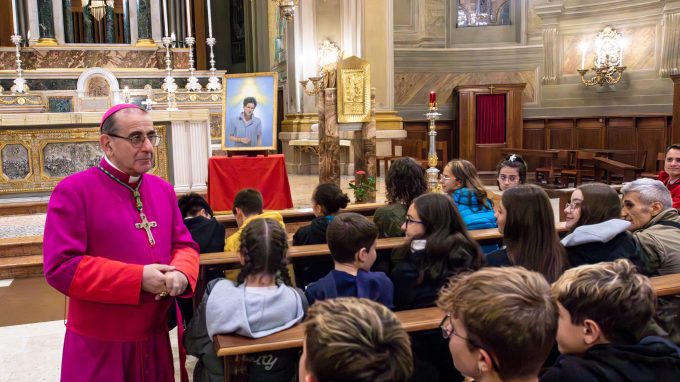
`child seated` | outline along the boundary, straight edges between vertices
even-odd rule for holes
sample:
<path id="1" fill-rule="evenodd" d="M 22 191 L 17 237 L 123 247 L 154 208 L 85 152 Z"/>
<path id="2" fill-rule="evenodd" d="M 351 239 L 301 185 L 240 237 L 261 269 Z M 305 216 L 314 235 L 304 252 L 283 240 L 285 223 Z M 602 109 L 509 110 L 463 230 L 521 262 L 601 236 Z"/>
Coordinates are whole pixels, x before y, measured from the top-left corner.
<path id="1" fill-rule="evenodd" d="M 241 234 L 244 228 L 253 220 L 259 218 L 266 218 L 276 220 L 285 230 L 285 227 L 282 216 L 278 211 L 271 211 L 263 212 L 263 199 L 261 194 L 258 190 L 246 188 L 239 191 L 236 195 L 234 199 L 232 210 L 239 228 L 238 231 L 229 236 L 226 240 L 224 247 L 224 251 L 230 252 L 234 252 L 239 250 L 241 239 Z"/>
<path id="2" fill-rule="evenodd" d="M 652 318 L 655 308 L 655 295 L 648 279 L 637 273 L 635 266 L 627 260 L 619 259 L 615 261 L 582 266 L 568 270 L 551 287 L 559 308 L 559 328 L 557 334 L 558 349 L 562 354 L 553 367 L 547 370 L 540 378 L 540 382 L 567 381 L 589 382 L 594 381 L 633 381 L 637 382 L 654 381 L 680 381 L 680 349 L 672 342 L 664 338 L 650 336 L 640 340 L 641 334 Z"/>
<path id="3" fill-rule="evenodd" d="M 367 298 L 381 303 L 392 309 L 394 288 L 390 279 L 382 272 L 369 272 L 376 259 L 376 248 L 378 232 L 377 226 L 364 216 L 357 213 L 342 213 L 337 215 L 329 225 L 327 231 L 327 241 L 334 263 L 334 269 L 321 279 L 308 285 L 305 291 L 309 303 L 313 305 L 314 301 L 340 297 L 352 297 Z"/>
<path id="4" fill-rule="evenodd" d="M 237 283 L 224 279 L 213 280 L 207 286 L 205 295 L 184 335 L 184 343 L 188 353 L 199 358 L 194 370 L 194 381 L 220 381 L 224 379 L 221 359 L 216 356 L 212 340 L 214 335 L 233 333 L 252 338 L 263 337 L 286 329 L 301 321 L 305 314 L 307 303 L 303 292 L 290 286 L 290 278 L 286 268 L 287 234 L 277 221 L 270 219 L 254 219 L 241 233 L 240 258 L 242 266 Z M 277 360 L 263 365 L 259 362 L 253 362 L 248 365 L 249 381 L 272 380 L 291 380 L 296 368 L 297 350 L 291 351 L 280 351 L 267 354 L 270 358 Z M 256 354 L 252 358 L 263 359 Z"/>
<path id="5" fill-rule="evenodd" d="M 550 293 L 550 286 L 541 274 L 520 267 L 487 268 L 452 279 L 441 292 L 438 302 L 439 307 L 447 313 L 441 323 L 442 335 L 449 340 L 449 347 L 455 367 L 465 376 L 478 381 L 536 381 L 541 366 L 548 356 L 553 346 L 558 323 L 557 307 Z"/>
<path id="6" fill-rule="evenodd" d="M 384 306 L 370 300 L 351 298 L 339 298 L 320 302 L 310 308 L 309 319 L 305 324 L 305 336 L 303 344 L 303 351 L 299 364 L 298 382 L 407 382 L 413 369 L 413 361 L 408 335 L 395 315 Z"/>
<path id="7" fill-rule="evenodd" d="M 191 193 L 181 197 L 178 201 L 179 208 L 185 225 L 189 230 L 193 240 L 200 246 L 200 253 L 217 252 L 223 251 L 225 232 L 224 226 L 214 218 L 213 212 L 205 199 L 201 196 L 195 193 Z"/>

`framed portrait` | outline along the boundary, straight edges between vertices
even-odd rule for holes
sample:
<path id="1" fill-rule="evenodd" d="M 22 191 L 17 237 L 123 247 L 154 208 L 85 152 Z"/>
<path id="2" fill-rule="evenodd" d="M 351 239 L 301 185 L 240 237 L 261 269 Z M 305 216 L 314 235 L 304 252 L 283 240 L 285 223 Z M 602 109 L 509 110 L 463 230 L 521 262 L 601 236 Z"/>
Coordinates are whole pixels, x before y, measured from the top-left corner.
<path id="1" fill-rule="evenodd" d="M 232 151 L 277 150 L 276 127 L 277 105 L 277 72 L 263 72 L 261 73 L 227 74 L 224 79 L 222 149 Z"/>

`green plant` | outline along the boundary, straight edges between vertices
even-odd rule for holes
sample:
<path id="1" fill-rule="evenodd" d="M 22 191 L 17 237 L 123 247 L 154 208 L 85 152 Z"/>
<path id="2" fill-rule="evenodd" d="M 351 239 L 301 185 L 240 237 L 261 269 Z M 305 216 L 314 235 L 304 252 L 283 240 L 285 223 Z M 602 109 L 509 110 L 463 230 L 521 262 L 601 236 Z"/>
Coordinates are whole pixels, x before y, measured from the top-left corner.
<path id="1" fill-rule="evenodd" d="M 370 192 L 376 192 L 376 178 L 371 176 L 366 177 L 366 171 L 360 170 L 356 172 L 355 180 L 350 180 L 349 187 L 353 190 L 356 203 L 365 201 L 368 197 Z"/>

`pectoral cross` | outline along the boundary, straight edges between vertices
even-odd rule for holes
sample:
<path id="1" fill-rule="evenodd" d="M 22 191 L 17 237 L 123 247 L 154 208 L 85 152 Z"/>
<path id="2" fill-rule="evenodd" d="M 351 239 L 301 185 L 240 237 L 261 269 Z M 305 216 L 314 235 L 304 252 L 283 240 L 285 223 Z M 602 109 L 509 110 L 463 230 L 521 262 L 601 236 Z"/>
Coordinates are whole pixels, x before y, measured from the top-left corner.
<path id="1" fill-rule="evenodd" d="M 142 221 L 141 223 L 135 223 L 135 227 L 138 229 L 145 229 L 150 244 L 153 246 L 155 245 L 155 240 L 152 234 L 151 229 L 157 227 L 157 223 L 154 221 L 149 222 L 147 219 L 146 215 L 142 212 L 140 212 L 140 217 Z"/>

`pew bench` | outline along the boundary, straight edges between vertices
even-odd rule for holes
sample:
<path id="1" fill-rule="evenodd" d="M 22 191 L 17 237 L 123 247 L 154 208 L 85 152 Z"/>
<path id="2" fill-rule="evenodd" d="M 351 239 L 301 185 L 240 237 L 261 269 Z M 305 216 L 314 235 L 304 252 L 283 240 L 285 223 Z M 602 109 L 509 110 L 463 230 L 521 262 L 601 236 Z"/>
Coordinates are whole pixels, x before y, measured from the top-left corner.
<path id="1" fill-rule="evenodd" d="M 227 382 L 231 380 L 230 372 L 233 368 L 234 358 L 242 355 L 302 347 L 304 339 L 304 325 L 299 324 L 290 328 L 266 337 L 256 339 L 244 337 L 237 335 L 216 335 L 213 340 L 216 355 L 223 358 L 224 378 Z M 431 307 L 397 312 L 395 313 L 405 330 L 410 333 L 438 328 L 445 314 L 442 310 L 436 307 Z"/>
<path id="2" fill-rule="evenodd" d="M 304 339 L 304 324 L 299 324 L 288 329 L 263 338 L 254 339 L 232 334 L 222 335 L 216 335 L 213 342 L 217 356 L 223 357 L 225 381 L 230 381 L 231 376 L 229 372 L 232 368 L 234 357 L 248 354 L 302 347 Z M 436 307 L 425 308 L 403 311 L 395 313 L 406 331 L 410 333 L 438 328 L 440 323 L 444 316 L 444 312 Z M 649 278 L 657 297 L 662 297 L 680 294 L 680 274 L 675 274 Z"/>

